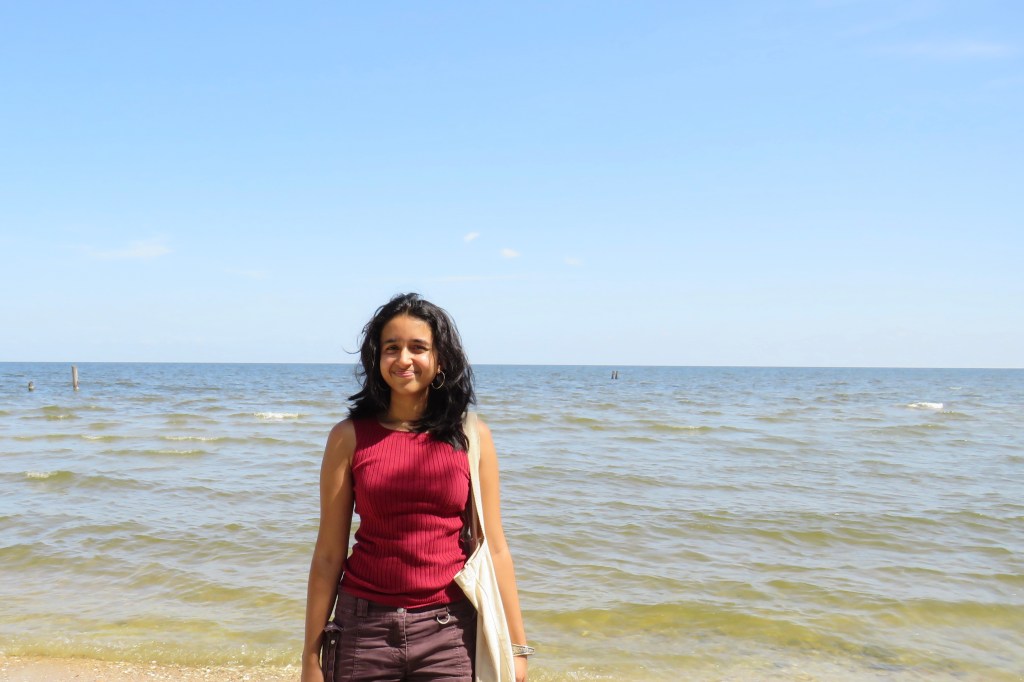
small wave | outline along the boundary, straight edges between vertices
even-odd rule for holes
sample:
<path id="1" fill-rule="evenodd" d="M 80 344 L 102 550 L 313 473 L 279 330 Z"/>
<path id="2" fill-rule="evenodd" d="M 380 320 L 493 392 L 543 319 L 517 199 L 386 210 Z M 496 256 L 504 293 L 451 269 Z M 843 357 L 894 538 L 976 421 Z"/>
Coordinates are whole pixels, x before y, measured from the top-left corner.
<path id="1" fill-rule="evenodd" d="M 905 435 L 927 435 L 934 431 L 949 430 L 951 426 L 944 424 L 927 422 L 923 423 L 910 425 L 894 425 L 884 426 L 867 430 L 872 433 L 898 436 Z"/>
<path id="2" fill-rule="evenodd" d="M 914 409 L 919 409 L 942 410 L 945 404 L 938 402 L 915 402 L 907 405 L 906 407 Z"/>
<path id="3" fill-rule="evenodd" d="M 767 415 L 763 416 L 758 416 L 754 418 L 757 421 L 769 423 L 787 423 L 795 421 L 794 419 L 788 416 L 776 415 Z"/>
<path id="4" fill-rule="evenodd" d="M 960 412 L 952 410 L 944 410 L 940 412 L 948 418 L 959 419 L 974 419 L 970 415 Z"/>
<path id="5" fill-rule="evenodd" d="M 252 414 L 259 419 L 269 421 L 279 421 L 287 419 L 298 419 L 301 415 L 297 413 L 273 412 L 258 412 Z"/>
<path id="6" fill-rule="evenodd" d="M 83 434 L 82 437 L 83 439 L 92 441 L 109 442 L 120 440 L 124 440 L 124 436 L 116 435 L 95 435 Z"/>
<path id="7" fill-rule="evenodd" d="M 117 428 L 122 426 L 123 422 L 101 421 L 97 421 L 88 425 L 89 430 L 104 431 L 111 428 Z"/>
<path id="8" fill-rule="evenodd" d="M 619 436 L 618 441 L 641 443 L 661 443 L 660 439 L 648 436 L 630 435 Z"/>
<path id="9" fill-rule="evenodd" d="M 190 436 L 161 436 L 161 440 L 174 441 L 188 441 L 211 442 L 216 442 L 224 440 L 226 439 L 222 437 Z"/>
<path id="10" fill-rule="evenodd" d="M 36 420 L 57 421 L 61 421 L 71 419 L 79 419 L 80 417 L 73 413 L 63 412 L 61 413 L 45 413 L 41 415 L 29 415 L 22 417 L 23 419 Z"/>
<path id="11" fill-rule="evenodd" d="M 97 474 L 84 477 L 76 481 L 76 486 L 99 490 L 114 490 L 137 489 L 146 490 L 150 488 L 148 484 L 135 479 L 116 476 L 112 476 Z"/>
<path id="12" fill-rule="evenodd" d="M 53 471 L 31 471 L 25 472 L 25 478 L 31 480 L 42 480 L 65 481 L 70 480 L 75 476 L 72 472 L 64 470 L 55 470 Z"/>
<path id="13" fill-rule="evenodd" d="M 334 405 L 333 401 L 328 401 L 304 399 L 298 399 L 300 400 L 289 401 L 296 406 L 322 408 L 329 408 Z"/>
<path id="14" fill-rule="evenodd" d="M 664 433 L 685 432 L 703 432 L 712 431 L 714 427 L 706 425 L 691 424 L 669 423 L 651 420 L 640 420 L 636 423 L 637 431 L 666 432 Z"/>
<path id="15" fill-rule="evenodd" d="M 186 424 L 193 421 L 197 421 L 215 423 L 216 420 L 203 415 L 192 413 L 169 413 L 164 415 L 163 415 L 166 421 L 171 424 Z"/>
<path id="16" fill-rule="evenodd" d="M 606 423 L 604 420 L 581 416 L 566 416 L 565 421 L 571 424 L 586 426 L 599 429 L 603 427 Z"/>
<path id="17" fill-rule="evenodd" d="M 29 441 L 41 440 L 54 441 L 76 439 L 80 436 L 76 434 L 64 433 L 55 433 L 51 434 L 19 435 L 14 437 L 14 440 L 21 441 Z"/>
<path id="18" fill-rule="evenodd" d="M 650 427 L 656 431 L 664 431 L 701 432 L 707 432 L 713 430 L 713 427 L 705 425 L 689 425 L 667 424 L 660 424 Z"/>
<path id="19" fill-rule="evenodd" d="M 180 449 L 108 449 L 103 451 L 103 454 L 117 455 L 122 456 L 134 456 L 138 455 L 145 456 L 151 456 L 155 455 L 164 456 L 195 456 L 208 454 L 206 450 L 196 449 L 178 450 Z"/>

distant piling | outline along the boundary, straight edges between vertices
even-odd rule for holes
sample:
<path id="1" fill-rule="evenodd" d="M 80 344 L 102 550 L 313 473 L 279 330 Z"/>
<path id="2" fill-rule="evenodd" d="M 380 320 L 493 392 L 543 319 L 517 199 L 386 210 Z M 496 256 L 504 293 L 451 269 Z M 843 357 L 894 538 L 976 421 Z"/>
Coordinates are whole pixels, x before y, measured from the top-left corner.
<path id="1" fill-rule="evenodd" d="M 613 370 L 611 374 L 611 379 L 615 380 L 619 379 L 619 371 L 617 370 Z"/>
<path id="2" fill-rule="evenodd" d="M 29 381 L 27 387 L 30 392 L 35 390 L 35 385 L 33 381 Z"/>
<path id="3" fill-rule="evenodd" d="M 78 391 L 79 389 L 79 376 L 77 366 L 72 366 L 72 382 L 73 390 Z"/>

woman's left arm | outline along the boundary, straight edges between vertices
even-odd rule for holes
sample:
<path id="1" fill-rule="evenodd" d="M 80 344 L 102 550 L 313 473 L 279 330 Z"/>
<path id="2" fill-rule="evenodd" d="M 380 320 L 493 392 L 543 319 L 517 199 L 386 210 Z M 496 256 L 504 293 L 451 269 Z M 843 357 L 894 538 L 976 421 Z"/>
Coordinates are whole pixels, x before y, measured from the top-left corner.
<path id="1" fill-rule="evenodd" d="M 496 451 L 490 430 L 482 421 L 478 420 L 480 443 L 480 483 L 483 507 L 484 531 L 494 564 L 511 640 L 515 644 L 528 644 L 521 612 L 512 556 L 504 534 L 501 517 L 499 470 Z M 526 678 L 526 657 L 515 657 L 517 682 L 523 682 Z"/>

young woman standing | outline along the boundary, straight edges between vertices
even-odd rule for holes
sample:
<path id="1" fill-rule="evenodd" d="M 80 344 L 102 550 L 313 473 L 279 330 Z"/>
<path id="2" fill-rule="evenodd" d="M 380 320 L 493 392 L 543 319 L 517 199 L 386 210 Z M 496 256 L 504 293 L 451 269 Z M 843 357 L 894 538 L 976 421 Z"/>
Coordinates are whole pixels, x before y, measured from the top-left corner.
<path id="1" fill-rule="evenodd" d="M 320 477 L 320 525 L 309 574 L 301 682 L 334 682 L 367 680 L 473 682 L 477 614 L 453 580 L 468 556 L 460 540 L 471 486 L 463 419 L 474 399 L 473 376 L 454 323 L 444 310 L 414 294 L 403 294 L 380 307 L 364 329 L 359 361 L 362 389 L 353 396 L 348 418 L 335 426 L 328 437 Z M 478 421 L 484 531 L 491 551 L 511 640 L 514 644 L 516 681 L 525 682 L 527 674 L 526 643 L 512 560 L 501 525 L 498 462 L 491 434 L 482 421 Z M 319 661 L 322 633 L 333 608 L 339 631 L 334 680 L 325 680 Z M 353 510 L 361 517 L 351 554 L 347 553 Z"/>

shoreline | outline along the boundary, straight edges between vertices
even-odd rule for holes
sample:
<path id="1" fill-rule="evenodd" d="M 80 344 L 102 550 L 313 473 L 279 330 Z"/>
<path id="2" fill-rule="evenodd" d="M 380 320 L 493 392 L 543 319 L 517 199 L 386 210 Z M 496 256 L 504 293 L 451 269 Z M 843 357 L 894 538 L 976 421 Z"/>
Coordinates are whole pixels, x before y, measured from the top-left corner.
<path id="1" fill-rule="evenodd" d="M 77 682 L 136 682 L 140 680 L 175 682 L 293 682 L 299 677 L 299 668 L 295 666 L 274 667 L 270 666 L 193 666 L 155 663 L 138 663 L 80 658 L 56 658 L 33 656 L 14 656 L 0 655 L 0 682 L 48 682 L 52 680 L 73 680 Z"/>
<path id="2" fill-rule="evenodd" d="M 805 659 L 773 664 L 741 658 L 729 664 L 697 667 L 672 673 L 645 671 L 641 665 L 628 677 L 618 677 L 606 672 L 531 670 L 531 678 L 541 682 L 600 680 L 655 680 L 659 682 L 679 679 L 680 674 L 695 682 L 862 682 L 990 682 L 1022 679 L 1011 671 L 1001 671 L 991 675 L 958 671 L 940 671 L 880 666 L 867 668 L 852 666 L 849 661 Z M 140 663 L 92 659 L 33 656 L 11 656 L 0 654 L 0 682 L 49 682 L 53 680 L 87 682 L 297 682 L 300 672 L 299 666 L 226 665 L 196 666 L 152 662 Z"/>

